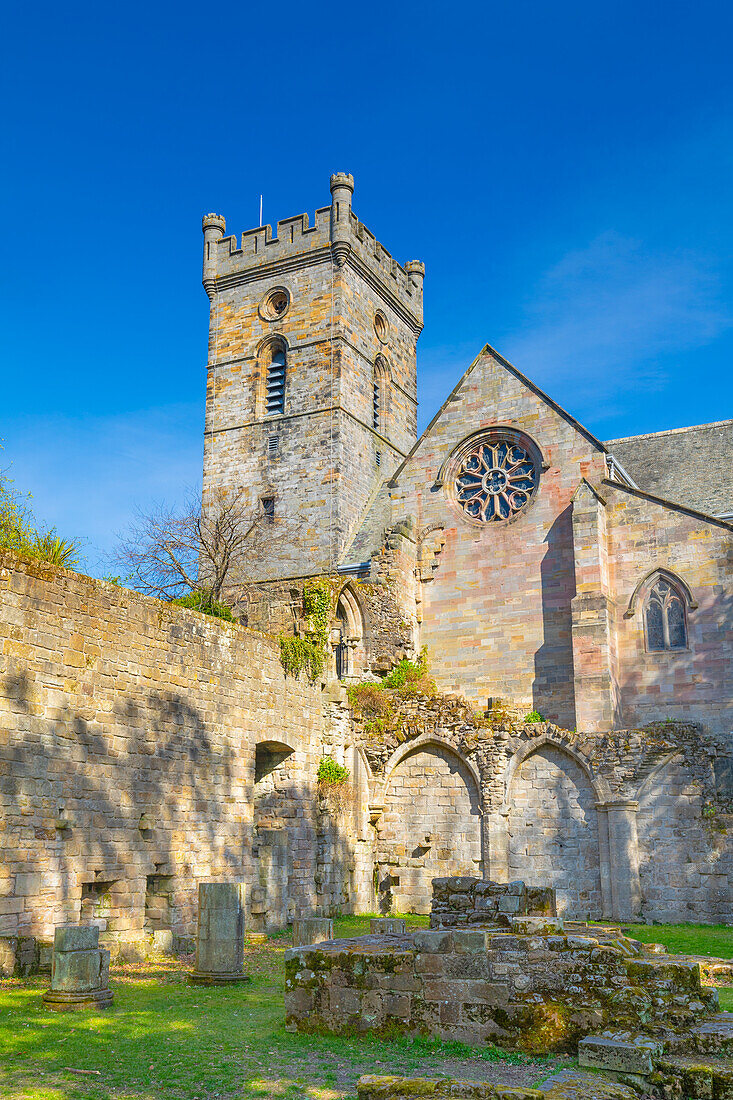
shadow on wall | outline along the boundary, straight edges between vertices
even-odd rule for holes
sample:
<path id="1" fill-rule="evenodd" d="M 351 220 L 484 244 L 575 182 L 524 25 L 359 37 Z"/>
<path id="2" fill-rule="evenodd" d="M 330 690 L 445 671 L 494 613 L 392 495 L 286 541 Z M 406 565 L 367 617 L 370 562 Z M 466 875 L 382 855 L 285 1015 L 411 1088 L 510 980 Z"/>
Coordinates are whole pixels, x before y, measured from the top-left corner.
<path id="1" fill-rule="evenodd" d="M 400 759 L 390 775 L 386 785 L 383 813 L 379 822 L 376 852 L 380 911 L 428 913 L 430 908 L 433 878 L 457 875 L 481 875 L 482 869 L 481 803 L 475 781 L 469 769 L 454 750 L 441 744 L 428 742 L 416 747 Z"/>
<path id="2" fill-rule="evenodd" d="M 601 917 L 600 857 L 595 793 L 588 777 L 578 763 L 560 748 L 546 743 L 522 760 L 512 778 L 507 797 L 509 808 L 508 830 L 509 878 L 523 880 L 531 885 L 555 887 L 557 893 L 558 915 L 583 919 Z"/>
<path id="3" fill-rule="evenodd" d="M 572 729 L 576 726 L 572 639 L 572 615 L 571 602 L 575 595 L 575 570 L 573 544 L 572 508 L 568 507 L 554 521 L 545 539 L 547 550 L 540 567 L 543 628 L 543 642 L 535 654 L 535 676 L 533 684 L 533 706 L 546 719 L 554 722 L 564 728 Z"/>

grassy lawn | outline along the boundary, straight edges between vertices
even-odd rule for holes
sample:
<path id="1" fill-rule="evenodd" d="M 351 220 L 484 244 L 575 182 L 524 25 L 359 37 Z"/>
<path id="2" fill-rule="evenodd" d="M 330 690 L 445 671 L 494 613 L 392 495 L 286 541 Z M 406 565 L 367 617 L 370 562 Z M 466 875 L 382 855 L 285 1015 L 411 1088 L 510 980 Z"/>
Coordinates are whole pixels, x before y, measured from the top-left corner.
<path id="1" fill-rule="evenodd" d="M 632 924 L 623 926 L 630 936 L 645 943 L 654 942 L 665 944 L 670 953 L 707 955 L 726 959 L 733 958 L 733 928 L 722 925 L 700 925 L 692 924 L 660 925 Z"/>
<path id="2" fill-rule="evenodd" d="M 116 1001 L 107 1012 L 52 1013 L 41 1008 L 41 993 L 48 983 L 48 978 L 0 981 L 0 1097 L 22 1100 L 263 1100 L 282 1097 L 333 1100 L 355 1097 L 358 1075 L 372 1072 L 462 1076 L 520 1085 L 534 1084 L 561 1063 L 554 1059 L 534 1060 L 489 1049 L 479 1052 L 457 1044 L 405 1039 L 391 1041 L 286 1034 L 283 1025 L 283 956 L 289 937 L 281 934 L 247 950 L 247 970 L 253 980 L 230 988 L 190 987 L 185 980 L 188 966 L 175 958 L 113 968 L 112 982 Z M 337 920 L 337 935 L 353 935 L 368 932 L 368 917 Z M 411 923 L 425 925 L 426 918 L 409 918 Z"/>

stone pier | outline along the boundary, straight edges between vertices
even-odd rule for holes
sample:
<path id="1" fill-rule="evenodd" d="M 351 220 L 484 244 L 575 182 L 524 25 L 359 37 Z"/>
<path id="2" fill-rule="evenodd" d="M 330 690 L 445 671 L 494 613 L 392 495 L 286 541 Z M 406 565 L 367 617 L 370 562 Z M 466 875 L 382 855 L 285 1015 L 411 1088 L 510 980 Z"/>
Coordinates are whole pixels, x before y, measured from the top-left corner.
<path id="1" fill-rule="evenodd" d="M 224 984 L 249 980 L 244 972 L 245 895 L 247 890 L 242 882 L 201 882 L 198 888 L 198 918 L 195 968 L 188 979 L 195 984 Z"/>
<path id="2" fill-rule="evenodd" d="M 57 1011 L 66 1011 L 89 1007 L 105 1008 L 111 1006 L 113 995 L 109 988 L 109 951 L 98 946 L 99 929 L 95 925 L 66 925 L 55 928 L 51 986 L 42 996 L 45 1007 Z"/>

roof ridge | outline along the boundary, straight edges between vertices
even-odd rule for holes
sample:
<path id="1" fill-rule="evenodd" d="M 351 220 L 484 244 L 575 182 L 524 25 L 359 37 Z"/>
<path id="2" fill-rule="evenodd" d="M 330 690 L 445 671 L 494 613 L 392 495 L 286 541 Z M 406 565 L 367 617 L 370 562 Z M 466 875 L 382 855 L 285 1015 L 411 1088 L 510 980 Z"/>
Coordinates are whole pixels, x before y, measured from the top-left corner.
<path id="1" fill-rule="evenodd" d="M 729 419 L 697 425 L 692 425 L 676 428 L 667 429 L 655 432 L 645 433 L 615 438 L 604 441 L 607 447 L 617 443 L 623 443 L 641 439 L 652 438 L 692 431 L 700 430 L 728 425 L 733 425 L 733 418 Z"/>

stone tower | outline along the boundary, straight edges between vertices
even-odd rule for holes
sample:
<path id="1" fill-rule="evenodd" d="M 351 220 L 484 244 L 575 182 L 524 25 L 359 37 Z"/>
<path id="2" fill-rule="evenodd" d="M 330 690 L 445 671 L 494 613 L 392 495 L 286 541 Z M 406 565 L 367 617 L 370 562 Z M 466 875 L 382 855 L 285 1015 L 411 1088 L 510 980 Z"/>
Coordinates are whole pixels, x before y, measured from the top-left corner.
<path id="1" fill-rule="evenodd" d="M 211 213 L 203 218 L 204 247 L 203 284 L 211 301 L 204 465 L 204 507 L 218 491 L 244 490 L 248 507 L 268 525 L 267 552 L 255 579 L 283 579 L 333 571 L 373 493 L 397 466 L 416 440 L 416 343 L 422 328 L 424 264 L 414 261 L 400 266 L 352 212 L 353 177 L 341 172 L 331 177 L 331 205 L 317 210 L 312 227 L 306 213 L 278 222 L 275 236 L 269 224 L 243 232 L 241 239 L 225 235 L 225 218 Z"/>

